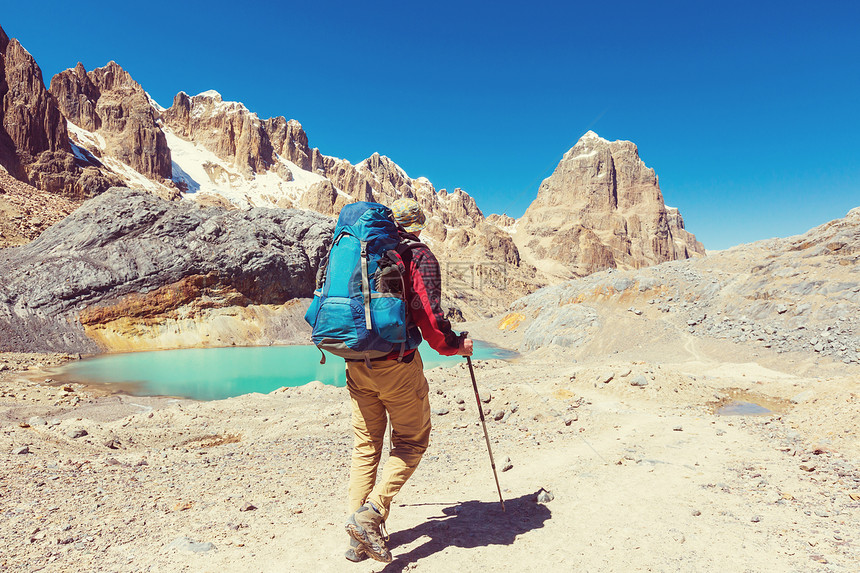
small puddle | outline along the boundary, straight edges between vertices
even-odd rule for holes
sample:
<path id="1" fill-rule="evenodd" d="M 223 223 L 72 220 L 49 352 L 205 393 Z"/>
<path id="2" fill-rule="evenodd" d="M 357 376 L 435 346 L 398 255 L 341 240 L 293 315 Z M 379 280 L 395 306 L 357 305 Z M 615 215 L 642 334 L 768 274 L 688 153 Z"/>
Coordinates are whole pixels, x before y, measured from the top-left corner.
<path id="1" fill-rule="evenodd" d="M 754 416 L 779 414 L 786 410 L 788 405 L 787 401 L 777 398 L 770 397 L 738 389 L 725 389 L 726 397 L 710 404 L 715 415 L 722 416 Z"/>
<path id="2" fill-rule="evenodd" d="M 717 408 L 715 412 L 716 415 L 725 416 L 729 416 L 760 415 L 773 413 L 771 410 L 753 402 L 739 401 L 732 400 Z"/>

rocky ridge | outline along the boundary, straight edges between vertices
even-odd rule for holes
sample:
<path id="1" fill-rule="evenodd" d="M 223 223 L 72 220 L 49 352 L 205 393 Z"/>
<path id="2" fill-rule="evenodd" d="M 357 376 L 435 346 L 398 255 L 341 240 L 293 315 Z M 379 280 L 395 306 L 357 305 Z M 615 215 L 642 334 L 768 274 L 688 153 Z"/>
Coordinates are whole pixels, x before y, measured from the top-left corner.
<path id="1" fill-rule="evenodd" d="M 293 341 L 304 334 L 301 321 L 305 306 L 293 300 L 312 293 L 317 265 L 331 237 L 332 220 L 306 211 L 257 208 L 245 211 L 196 206 L 193 202 L 167 202 L 145 191 L 116 188 L 97 197 L 23 247 L 0 250 L 0 349 L 76 352 L 283 342 Z"/>
<path id="2" fill-rule="evenodd" d="M 486 222 L 474 199 L 462 190 L 438 190 L 424 177 L 414 179 L 387 156 L 375 154 L 354 166 L 345 160 L 323 155 L 318 149 L 309 147 L 307 136 L 299 122 L 279 117 L 262 120 L 239 102 L 225 102 L 217 92 L 210 91 L 195 96 L 179 93 L 170 108 L 161 112 L 159 121 L 167 136 L 177 168 L 177 181 L 190 192 L 186 196 L 199 202 L 246 208 L 252 205 L 306 208 L 334 217 L 345 204 L 359 200 L 367 200 L 389 205 L 401 197 L 415 198 L 422 205 L 428 217 L 428 225 L 421 238 L 432 247 L 445 269 L 454 264 L 468 267 L 470 274 L 485 277 L 491 268 L 498 279 L 499 268 L 504 268 L 505 282 L 484 280 L 485 293 L 475 288 L 475 276 L 467 283 L 451 281 L 460 286 L 446 287 L 452 307 L 452 317 L 476 318 L 499 310 L 516 297 L 532 291 L 540 285 L 533 269 L 521 262 L 518 251 L 509 234 Z"/>
<path id="3" fill-rule="evenodd" d="M 15 109 L 31 114 L 33 125 L 50 125 L 50 145 L 36 157 L 28 154 L 30 181 L 37 188 L 79 199 L 97 195 L 109 187 L 121 184 L 146 189 L 168 199 L 193 198 L 200 204 L 245 209 L 257 206 L 308 209 L 334 217 L 349 201 L 370 200 L 388 204 L 403 196 L 417 199 L 430 219 L 421 239 L 430 245 L 442 263 L 453 318 L 479 318 L 502 310 L 513 300 L 561 276 L 583 274 L 606 266 L 637 267 L 691 255 L 702 248 L 684 229 L 679 212 L 664 207 L 654 173 L 639 162 L 635 146 L 628 142 L 608 143 L 593 134 L 585 136 L 567 155 L 522 220 L 516 222 L 503 217 L 485 218 L 474 199 L 461 189 L 437 191 L 426 177 L 412 178 L 387 156 L 375 154 L 356 165 L 311 148 L 301 123 L 280 116 L 263 120 L 239 102 L 228 102 L 212 90 L 193 96 L 180 92 L 168 110 L 158 105 L 124 69 L 114 62 L 89 72 L 80 64 L 55 76 L 46 91 L 36 62 L 13 41 L 5 41 L 6 71 L 10 61 L 23 61 L 23 71 L 13 75 Z M 604 216 L 601 201 L 587 203 L 579 213 L 575 204 L 558 209 L 558 203 L 609 193 L 620 211 Z M 602 190 L 600 167 L 580 164 L 580 154 L 602 156 L 613 184 Z M 19 143 L 40 142 L 46 138 L 23 138 L 16 132 L 19 141 L 6 147 L 18 153 Z M 596 143 L 610 147 L 599 154 L 583 148 Z M 560 215 L 581 220 L 572 225 L 551 219 Z"/>
<path id="4" fill-rule="evenodd" d="M 294 180 L 288 163 L 281 163 L 281 158 L 306 171 L 310 171 L 310 161 L 306 135 L 298 122 L 279 117 L 263 121 L 239 102 L 224 101 L 218 92 L 212 90 L 193 96 L 181 92 L 175 96 L 172 106 L 160 114 L 162 125 L 178 136 L 205 148 L 237 170 L 242 179 L 250 179 L 259 174 L 272 170 L 286 182 Z"/>
<path id="5" fill-rule="evenodd" d="M 213 153 L 222 162 L 219 166 L 211 162 L 203 177 L 186 177 L 185 183 L 196 195 L 221 194 L 239 207 L 268 206 L 309 208 L 327 215 L 336 216 L 344 204 L 355 201 L 366 200 L 389 204 L 401 197 L 414 198 L 420 202 L 431 220 L 427 233 L 444 242 L 449 228 L 473 228 L 485 219 L 473 198 L 459 189 L 437 191 L 426 177 L 414 179 L 388 157 L 376 153 L 355 166 L 345 160 L 321 154 L 318 148 L 310 148 L 307 135 L 299 122 L 279 117 L 262 120 L 239 102 L 225 102 L 217 92 L 209 91 L 192 97 L 182 92 L 176 96 L 172 106 L 160 114 L 160 119 L 174 147 L 188 146 Z M 247 181 L 261 179 L 270 173 L 276 176 L 274 182 L 262 182 L 255 188 Z M 183 158 L 179 157 L 177 162 L 187 175 L 193 168 L 185 169 Z"/>
<path id="6" fill-rule="evenodd" d="M 184 144 L 213 153 L 224 164 L 211 166 L 202 180 L 186 180 L 187 186 L 196 192 L 214 192 L 222 194 L 240 207 L 255 206 L 303 207 L 335 216 L 348 201 L 369 200 L 389 204 L 401 196 L 418 199 L 431 216 L 439 217 L 439 232 L 447 225 L 474 225 L 484 219 L 473 198 L 461 190 L 437 192 L 427 178 L 413 179 L 385 155 L 375 154 L 355 166 L 345 160 L 324 155 L 318 149 L 310 147 L 306 133 L 298 121 L 280 116 L 263 120 L 239 102 L 224 101 L 218 92 L 212 90 L 193 96 L 180 92 L 174 99 L 172 106 L 159 114 L 160 121 L 175 147 Z M 248 182 L 271 172 L 278 176 L 274 183 L 253 188 Z M 253 192 L 245 192 L 243 196 L 230 193 L 230 189 L 244 190 L 250 188 Z M 181 157 L 178 166 L 184 167 Z"/>
<path id="7" fill-rule="evenodd" d="M 860 259 L 860 207 L 844 217 L 815 228 L 802 235 L 742 245 L 701 258 L 669 262 L 640 270 L 608 270 L 541 290 L 514 303 L 511 313 L 502 320 L 500 327 L 520 334 L 522 351 L 543 348 L 577 352 L 591 344 L 606 325 L 623 316 L 623 329 L 638 330 L 637 322 L 656 321 L 670 331 L 677 328 L 699 337 L 727 340 L 781 353 L 801 352 L 824 356 L 839 362 L 860 364 Z"/>
<path id="8" fill-rule="evenodd" d="M 317 148 L 312 148 L 300 123 L 280 117 L 263 120 L 240 103 L 224 101 L 218 92 L 211 91 L 192 96 L 180 92 L 168 110 L 151 103 L 174 157 L 174 180 L 198 202 L 245 208 L 256 205 L 305 208 L 333 216 L 347 203 L 363 199 L 388 204 L 401 197 L 416 198 L 428 214 L 429 224 L 421 238 L 431 245 L 444 265 L 471 264 L 469 285 L 494 283 L 478 279 L 487 275 L 484 269 L 504 266 L 505 288 L 491 289 L 493 297 L 472 296 L 472 288 L 449 288 L 457 314 L 473 318 L 497 311 L 512 300 L 562 276 L 585 274 L 604 267 L 639 267 L 704 253 L 704 248 L 685 230 L 679 211 L 665 207 L 654 173 L 639 160 L 635 145 L 628 142 L 606 142 L 592 133 L 583 138 L 560 165 L 557 174 L 565 172 L 567 163 L 581 159 L 580 149 L 593 144 L 609 146 L 603 152 L 610 172 L 611 188 L 605 192 L 616 197 L 613 205 L 620 211 L 606 216 L 601 201 L 584 207 L 586 221 L 573 225 L 559 224 L 560 232 L 547 251 L 541 244 L 559 222 L 542 220 L 540 212 L 575 219 L 579 207 L 571 197 L 592 195 L 602 176 L 598 168 L 577 178 L 555 176 L 545 182 L 541 193 L 520 223 L 503 218 L 486 220 L 473 198 L 461 190 L 436 190 L 427 178 L 412 178 L 386 156 L 376 154 L 354 166 L 345 160 L 323 155 Z M 562 209 L 546 197 L 562 198 L 572 204 Z M 612 235 L 611 245 L 603 246 L 598 235 Z M 583 155 L 598 155 L 588 148 Z M 579 165 L 578 170 L 588 172 L 590 168 Z"/>
<path id="9" fill-rule="evenodd" d="M 483 268 L 487 262 L 506 266 L 506 273 L 513 277 L 504 288 L 494 288 L 491 299 L 455 289 L 450 293 L 461 300 L 453 316 L 488 314 L 538 286 L 532 268 L 522 265 L 511 236 L 486 222 L 474 199 L 460 189 L 437 191 L 426 178 L 412 179 L 388 157 L 376 154 L 354 166 L 346 160 L 322 155 L 317 148 L 310 148 L 307 136 L 299 122 L 279 117 L 262 120 L 239 102 L 226 102 L 213 90 L 195 96 L 179 93 L 170 108 L 164 109 L 147 97 L 144 103 L 145 92 L 113 62 L 108 67 L 88 73 L 80 66 L 54 76 L 52 90 L 70 118 L 69 126 L 77 150 L 112 167 L 116 173 L 129 177 L 133 184 L 173 199 L 170 182 L 146 177 L 146 173 L 127 165 L 116 153 L 99 111 L 106 97 L 104 76 L 125 78 L 119 84 L 136 98 L 139 116 L 156 118 L 152 130 L 163 135 L 170 152 L 173 179 L 185 195 L 201 204 L 246 209 L 255 206 L 296 207 L 334 216 L 350 201 L 367 200 L 388 204 L 403 196 L 417 199 L 430 219 L 423 237 L 444 264 L 451 260 Z"/>
<path id="10" fill-rule="evenodd" d="M 34 59 L 15 38 L 9 40 L 5 33 L 0 30 L 0 49 L 2 53 L 3 70 L 0 79 L 0 95 L 2 99 L 2 120 L 4 147 L 3 156 L 7 162 L 4 167 L 14 174 L 20 174 L 23 167 L 31 163 L 44 151 L 70 151 L 65 123 L 56 103 L 45 89 L 41 71 Z"/>

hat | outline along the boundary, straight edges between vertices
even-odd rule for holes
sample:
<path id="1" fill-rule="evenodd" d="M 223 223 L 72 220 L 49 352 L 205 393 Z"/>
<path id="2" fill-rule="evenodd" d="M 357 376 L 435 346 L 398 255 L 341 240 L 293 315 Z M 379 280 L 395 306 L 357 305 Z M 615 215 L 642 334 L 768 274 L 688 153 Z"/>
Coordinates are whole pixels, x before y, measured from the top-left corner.
<path id="1" fill-rule="evenodd" d="M 402 198 L 395 201 L 391 206 L 392 211 L 396 222 L 403 226 L 406 231 L 412 233 L 424 229 L 426 225 L 426 217 L 419 203 L 413 199 L 407 198 Z"/>

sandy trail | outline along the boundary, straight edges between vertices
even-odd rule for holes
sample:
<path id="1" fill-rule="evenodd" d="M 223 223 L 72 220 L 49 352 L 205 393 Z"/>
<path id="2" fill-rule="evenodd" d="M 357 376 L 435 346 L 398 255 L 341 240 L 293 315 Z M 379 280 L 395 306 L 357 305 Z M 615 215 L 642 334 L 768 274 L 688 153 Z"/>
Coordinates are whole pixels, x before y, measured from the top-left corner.
<path id="1" fill-rule="evenodd" d="M 2 372 L 2 486 L 1 565 L 12 571 L 305 571 L 712 571 L 855 571 L 860 558 L 860 477 L 857 448 L 847 430 L 857 426 L 856 376 L 799 377 L 764 366 L 737 351 L 729 363 L 708 344 L 688 346 L 682 359 L 672 363 L 646 360 L 661 350 L 638 350 L 634 361 L 620 353 L 599 360 L 476 362 L 478 381 L 493 394 L 485 409 L 498 467 L 509 457 L 513 468 L 499 474 L 508 512 L 501 512 L 465 366 L 428 371 L 434 408 L 432 444 L 418 471 L 397 498 L 388 525 L 394 562 L 351 564 L 341 557 L 347 540 L 343 528 L 349 437 L 347 396 L 343 390 L 315 385 L 212 402 L 93 396 L 80 386 L 69 392 Z M 771 398 L 785 409 L 776 415 L 756 417 L 714 417 L 714 397 L 731 389 Z M 813 382 L 821 402 L 793 404 L 786 400 Z M 539 488 L 551 490 L 556 498 L 542 505 L 534 501 Z M 39 414 L 49 423 L 27 427 L 24 417 Z M 638 375 L 648 381 L 643 388 L 629 384 Z M 88 436 L 71 438 L 74 429 L 87 429 Z M 29 454 L 9 453 L 26 444 Z"/>

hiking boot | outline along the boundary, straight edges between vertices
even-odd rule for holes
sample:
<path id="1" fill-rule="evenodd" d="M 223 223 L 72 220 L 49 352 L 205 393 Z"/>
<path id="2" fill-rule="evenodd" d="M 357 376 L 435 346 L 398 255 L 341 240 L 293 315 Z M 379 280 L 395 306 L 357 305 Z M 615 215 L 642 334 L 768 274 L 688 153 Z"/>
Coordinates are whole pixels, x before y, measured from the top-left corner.
<path id="1" fill-rule="evenodd" d="M 382 532 L 384 524 L 382 515 L 373 508 L 371 504 L 367 502 L 348 518 L 345 528 L 347 532 L 361 547 L 370 557 L 380 562 L 387 563 L 392 561 L 392 556 L 385 543 L 385 537 Z"/>
<path id="2" fill-rule="evenodd" d="M 346 559 L 352 562 L 360 562 L 366 560 L 369 556 L 362 546 L 357 540 L 350 538 L 350 545 L 344 555 Z"/>

